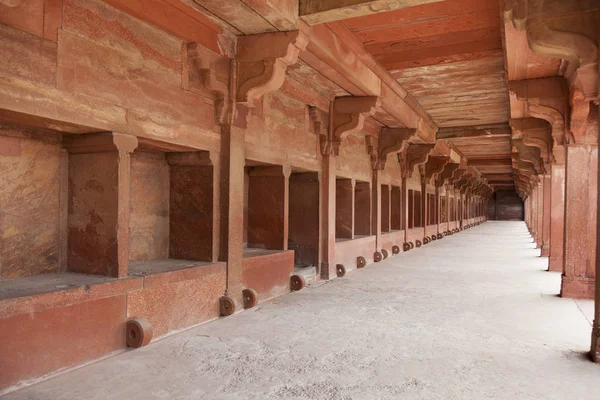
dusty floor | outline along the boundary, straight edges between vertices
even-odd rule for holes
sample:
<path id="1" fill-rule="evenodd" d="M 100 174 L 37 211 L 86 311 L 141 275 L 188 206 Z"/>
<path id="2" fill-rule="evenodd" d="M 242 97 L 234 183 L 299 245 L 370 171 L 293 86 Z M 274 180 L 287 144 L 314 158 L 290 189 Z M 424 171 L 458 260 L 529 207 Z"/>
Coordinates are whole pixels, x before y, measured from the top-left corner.
<path id="1" fill-rule="evenodd" d="M 156 342 L 142 349 L 127 352 L 8 395 L 6 399 L 382 399 L 600 399 L 600 367 L 587 360 L 593 305 L 591 301 L 575 301 L 557 297 L 561 275 L 544 271 L 547 261 L 538 257 L 523 223 L 490 222 L 480 226 L 395 257 L 327 283 L 319 282 L 300 292 L 285 296 L 238 315 L 203 325 Z"/>

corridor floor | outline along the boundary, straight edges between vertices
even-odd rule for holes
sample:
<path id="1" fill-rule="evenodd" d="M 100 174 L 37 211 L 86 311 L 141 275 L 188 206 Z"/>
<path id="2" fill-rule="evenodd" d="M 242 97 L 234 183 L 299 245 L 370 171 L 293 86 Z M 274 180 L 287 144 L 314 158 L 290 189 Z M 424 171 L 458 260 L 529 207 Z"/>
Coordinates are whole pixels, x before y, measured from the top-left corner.
<path id="1" fill-rule="evenodd" d="M 145 348 L 125 352 L 7 395 L 6 399 L 399 399 L 600 399 L 600 367 L 587 360 L 594 302 L 558 298 L 561 275 L 544 271 L 547 261 L 539 257 L 522 222 L 489 222 L 482 225 L 370 266 L 329 282 L 318 282 L 302 291 L 281 297 L 234 316 L 205 324 L 155 342 Z"/>

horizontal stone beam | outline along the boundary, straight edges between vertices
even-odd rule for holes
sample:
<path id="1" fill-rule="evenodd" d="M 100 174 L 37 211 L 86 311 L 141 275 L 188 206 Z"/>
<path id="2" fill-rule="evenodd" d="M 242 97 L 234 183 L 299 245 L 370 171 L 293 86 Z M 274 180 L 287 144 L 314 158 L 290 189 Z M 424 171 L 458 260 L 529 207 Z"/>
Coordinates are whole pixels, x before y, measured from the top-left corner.
<path id="1" fill-rule="evenodd" d="M 299 9 L 300 17 L 306 22 L 312 25 L 352 18 L 388 11 L 441 1 L 442 0 L 299 0 Z"/>
<path id="2" fill-rule="evenodd" d="M 496 124 L 475 126 L 454 127 L 440 128 L 437 133 L 437 139 L 461 138 L 464 137 L 485 137 L 502 135 L 511 136 L 511 128 L 509 124 L 503 123 Z"/>
<path id="3" fill-rule="evenodd" d="M 344 24 L 333 24 L 317 25 L 310 27 L 309 42 L 305 50 L 300 52 L 299 58 L 352 95 L 357 96 L 378 96 L 381 100 L 380 109 L 392 117 L 397 123 L 396 127 L 414 128 L 418 129 L 418 136 L 423 143 L 434 143 L 437 126 L 429 115 L 409 93 L 366 51 L 362 45 L 343 25 Z"/>

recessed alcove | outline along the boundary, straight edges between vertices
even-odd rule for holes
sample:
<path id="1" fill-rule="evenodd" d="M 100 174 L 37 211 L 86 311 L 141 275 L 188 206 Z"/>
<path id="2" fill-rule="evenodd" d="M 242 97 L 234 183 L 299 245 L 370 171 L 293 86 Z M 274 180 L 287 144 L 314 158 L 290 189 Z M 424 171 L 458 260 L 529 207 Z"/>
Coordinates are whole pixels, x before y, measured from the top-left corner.
<path id="1" fill-rule="evenodd" d="M 354 237 L 364 237 L 372 235 L 371 222 L 372 224 L 372 215 L 371 198 L 372 200 L 371 185 L 369 182 L 360 181 L 356 181 L 354 191 Z"/>
<path id="2" fill-rule="evenodd" d="M 354 205 L 354 194 L 353 183 L 351 179 L 341 178 L 336 178 L 336 239 L 343 239 L 341 240 L 353 239 L 353 219 L 355 210 Z"/>
<path id="3" fill-rule="evenodd" d="M 390 185 L 381 185 L 381 233 L 387 233 L 391 231 L 391 189 Z"/>
<path id="4" fill-rule="evenodd" d="M 402 220 L 401 188 L 397 186 L 392 186 L 390 198 L 391 204 L 390 210 L 391 214 L 391 230 L 394 231 L 403 229 Z"/>
<path id="5" fill-rule="evenodd" d="M 294 264 L 296 268 L 317 267 L 319 263 L 320 223 L 320 183 L 319 174 L 312 172 L 292 171 L 289 181 L 289 223 L 288 250 L 294 250 Z"/>
<path id="6" fill-rule="evenodd" d="M 51 291 L 67 290 L 116 278 L 154 274 L 208 264 L 216 260 L 213 248 L 213 167 L 208 152 L 161 143 L 109 132 L 80 133 L 84 128 L 54 125 L 65 130 L 60 132 L 34 126 L 2 125 L 0 129 L 0 166 L 2 171 L 0 202 L 3 216 L 0 220 L 0 279 L 2 296 L 18 297 Z"/>

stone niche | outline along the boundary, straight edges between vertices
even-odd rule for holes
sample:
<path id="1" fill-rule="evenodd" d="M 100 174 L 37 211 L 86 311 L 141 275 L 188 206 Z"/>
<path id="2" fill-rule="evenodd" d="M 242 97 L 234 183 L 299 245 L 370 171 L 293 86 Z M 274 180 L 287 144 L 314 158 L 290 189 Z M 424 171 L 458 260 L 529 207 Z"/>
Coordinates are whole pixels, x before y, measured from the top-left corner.
<path id="1" fill-rule="evenodd" d="M 287 249 L 290 239 L 309 250 L 319 245 L 315 238 L 311 238 L 309 224 L 314 223 L 315 219 L 313 204 L 318 193 L 318 180 L 313 183 L 313 177 L 308 176 L 291 178 L 291 169 L 287 166 L 268 165 L 246 159 L 244 193 L 244 245 L 242 267 L 242 275 L 243 285 L 256 291 L 260 302 L 290 292 L 290 277 L 294 270 L 295 252 Z M 307 231 L 298 228 L 298 213 L 302 211 L 304 200 L 311 210 L 306 210 L 307 224 Z M 290 195 L 293 189 L 295 194 L 302 189 L 298 181 L 305 179 L 306 188 L 310 187 L 313 193 L 303 193 L 303 198 L 291 200 Z M 313 256 L 310 250 L 301 254 L 307 260 Z M 292 225 L 296 226 L 291 232 L 288 228 Z"/>
<path id="2" fill-rule="evenodd" d="M 245 194 L 244 217 L 244 233 L 246 253 L 252 249 L 263 250 L 287 250 L 287 222 L 288 188 L 289 175 L 282 166 L 277 166 L 248 162 L 245 168 Z"/>
<path id="3" fill-rule="evenodd" d="M 292 171 L 289 181 L 289 227 L 288 248 L 294 251 L 294 263 L 295 267 L 319 267 L 320 220 L 320 179 L 318 173 L 312 172 Z"/>
<path id="4" fill-rule="evenodd" d="M 372 235 L 371 226 L 372 221 L 371 216 L 371 202 L 372 198 L 371 193 L 371 184 L 368 182 L 356 181 L 354 191 L 355 198 L 354 201 L 354 237 L 364 237 Z"/>
<path id="5" fill-rule="evenodd" d="M 214 202 L 215 169 L 209 152 L 182 148 L 172 148 L 162 149 L 160 145 L 153 143 L 141 142 L 139 147 L 131 156 L 131 169 L 129 233 L 129 274 L 143 274 L 168 269 L 176 269 L 208 262 L 218 261 L 214 243 Z"/>
<path id="6" fill-rule="evenodd" d="M 174 267 L 174 260 L 213 261 L 213 168 L 207 152 L 162 147 L 156 143 L 140 142 L 135 137 L 110 133 L 64 134 L 43 129 L 5 126 L 0 127 L 0 279 L 22 278 L 44 274 L 69 272 L 110 277 L 123 277 L 132 273 L 147 272 Z"/>
<path id="7" fill-rule="evenodd" d="M 403 230 L 402 222 L 401 193 L 401 188 L 397 186 L 391 186 L 391 194 L 390 198 L 391 204 L 390 210 L 391 214 L 391 230 L 394 231 Z"/>
<path id="8" fill-rule="evenodd" d="M 336 180 L 336 210 L 335 214 L 336 218 L 336 239 L 346 240 L 349 239 L 353 239 L 354 235 L 353 221 L 355 208 L 354 191 L 353 181 L 348 178 L 342 178 L 338 177 Z"/>
<path id="9" fill-rule="evenodd" d="M 381 233 L 387 233 L 391 231 L 391 185 L 381 185 Z"/>
<path id="10" fill-rule="evenodd" d="M 65 240 L 66 227 L 61 224 L 65 217 L 66 199 L 61 197 L 61 188 L 66 188 L 65 175 L 60 172 L 64 168 L 60 134 L 43 130 L 23 128 L 9 125 L 0 125 L 0 280 L 20 278 L 63 270 L 66 266 L 66 254 L 63 244 Z"/>
<path id="11" fill-rule="evenodd" d="M 213 249 L 214 171 L 209 152 L 186 148 L 133 137 L 108 133 L 65 137 L 62 143 L 69 153 L 68 271 L 118 277 L 130 275 L 143 275 L 192 266 L 200 262 L 216 261 Z"/>

